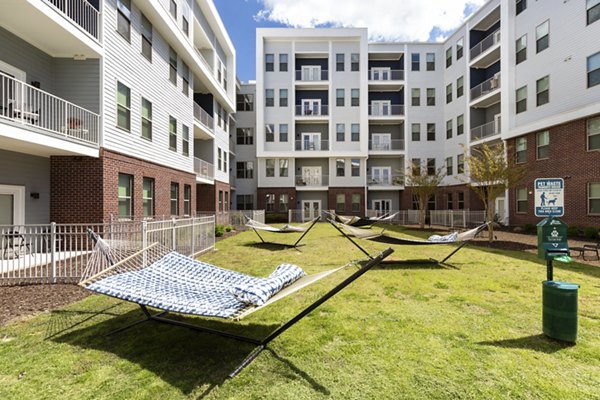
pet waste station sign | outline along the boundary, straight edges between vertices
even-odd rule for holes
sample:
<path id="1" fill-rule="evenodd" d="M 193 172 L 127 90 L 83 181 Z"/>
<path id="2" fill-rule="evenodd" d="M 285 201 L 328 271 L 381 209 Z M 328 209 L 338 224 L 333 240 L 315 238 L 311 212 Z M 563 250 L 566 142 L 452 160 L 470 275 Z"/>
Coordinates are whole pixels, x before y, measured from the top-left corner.
<path id="1" fill-rule="evenodd" d="M 536 179 L 534 184 L 535 190 L 534 196 L 535 198 L 535 216 L 540 217 L 548 217 L 552 216 L 556 217 L 560 217 L 564 215 L 564 180 L 561 178 L 544 178 L 542 179 Z"/>

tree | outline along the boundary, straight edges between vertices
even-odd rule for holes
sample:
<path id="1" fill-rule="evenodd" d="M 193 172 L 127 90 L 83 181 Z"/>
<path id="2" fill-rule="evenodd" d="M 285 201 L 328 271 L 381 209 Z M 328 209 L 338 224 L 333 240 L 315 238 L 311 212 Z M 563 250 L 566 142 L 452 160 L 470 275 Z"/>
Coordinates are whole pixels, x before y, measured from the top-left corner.
<path id="1" fill-rule="evenodd" d="M 429 168 L 423 169 L 420 164 L 412 163 L 407 169 L 406 178 L 407 186 L 411 187 L 412 194 L 417 198 L 419 209 L 419 220 L 420 228 L 424 229 L 427 204 L 429 200 L 438 190 L 439 186 L 445 175 L 442 171 L 442 168 L 432 170 Z"/>
<path id="2" fill-rule="evenodd" d="M 510 148 L 506 148 L 503 142 L 491 146 L 484 144 L 479 147 L 471 148 L 471 155 L 464 155 L 468 166 L 467 176 L 469 180 L 467 184 L 483 202 L 486 214 L 486 220 L 490 223 L 489 230 L 489 241 L 493 241 L 493 222 L 496 214 L 495 205 L 496 199 L 508 189 L 513 187 L 520 183 L 525 176 L 526 170 L 524 166 L 520 166 L 513 163 L 508 163 L 506 156 L 508 154 L 513 154 Z"/>

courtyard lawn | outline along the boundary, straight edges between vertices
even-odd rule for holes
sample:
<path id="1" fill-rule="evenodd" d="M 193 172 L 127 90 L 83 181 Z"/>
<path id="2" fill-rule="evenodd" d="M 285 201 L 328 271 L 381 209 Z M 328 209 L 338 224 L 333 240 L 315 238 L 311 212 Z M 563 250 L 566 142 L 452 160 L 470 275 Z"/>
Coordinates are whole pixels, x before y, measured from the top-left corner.
<path id="1" fill-rule="evenodd" d="M 413 399 L 501 398 L 506 399 L 600 399 L 600 268 L 575 263 L 554 268 L 556 279 L 579 283 L 579 341 L 574 347 L 547 339 L 541 334 L 541 282 L 545 277 L 545 263 L 529 253 L 493 250 L 467 246 L 450 259 L 456 268 L 409 265 L 390 265 L 372 270 L 278 338 L 237 377 L 229 381 L 226 376 L 252 351 L 254 346 L 177 327 L 146 323 L 109 338 L 103 334 L 141 317 L 138 306 L 97 294 L 58 310 L 16 321 L 0 329 L 0 399 L 168 399 L 191 398 L 225 399 Z M 268 246 L 254 246 L 258 237 L 250 230 L 217 243 L 217 250 L 199 258 L 217 265 L 257 275 L 267 275 L 281 262 L 293 262 L 312 274 L 365 257 L 328 224 L 319 224 L 311 231 L 297 250 Z M 353 271 L 351 266 L 302 291 L 248 317 L 239 323 L 188 317 L 184 319 L 261 338 Z M 399 246 L 390 258 L 401 259 L 445 256 L 453 246 Z M 265 233 L 266 239 L 294 241 L 297 236 Z M 384 249 L 385 245 L 368 242 L 366 246 L 372 252 Z"/>

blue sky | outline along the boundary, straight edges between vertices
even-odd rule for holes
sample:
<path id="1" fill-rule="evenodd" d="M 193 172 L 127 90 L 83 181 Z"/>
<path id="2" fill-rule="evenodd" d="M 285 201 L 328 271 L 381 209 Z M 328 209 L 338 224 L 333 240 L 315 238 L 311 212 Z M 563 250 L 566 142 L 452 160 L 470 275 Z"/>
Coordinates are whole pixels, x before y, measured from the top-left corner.
<path id="1" fill-rule="evenodd" d="M 483 4 L 484 0 L 303 0 L 213 0 L 237 51 L 237 75 L 241 81 L 255 80 L 255 27 L 368 27 L 371 41 L 436 41 L 447 36 L 469 16 Z"/>

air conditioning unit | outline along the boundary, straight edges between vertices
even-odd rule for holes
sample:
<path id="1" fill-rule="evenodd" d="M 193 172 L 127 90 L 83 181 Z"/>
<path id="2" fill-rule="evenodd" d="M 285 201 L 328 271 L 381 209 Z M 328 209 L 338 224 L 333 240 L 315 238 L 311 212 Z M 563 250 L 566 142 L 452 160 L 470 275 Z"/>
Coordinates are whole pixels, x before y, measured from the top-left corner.
<path id="1" fill-rule="evenodd" d="M 493 77 L 490 82 L 490 87 L 491 89 L 495 89 L 499 87 L 500 78 L 500 74 L 498 71 Z"/>
<path id="2" fill-rule="evenodd" d="M 501 33 L 499 29 L 498 31 L 494 32 L 494 43 L 499 43 L 500 41 Z"/>

